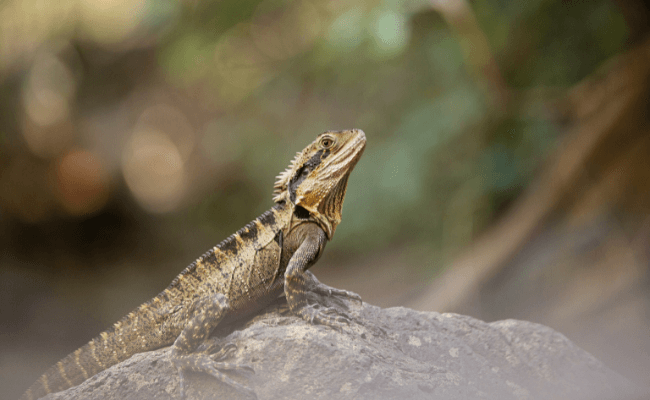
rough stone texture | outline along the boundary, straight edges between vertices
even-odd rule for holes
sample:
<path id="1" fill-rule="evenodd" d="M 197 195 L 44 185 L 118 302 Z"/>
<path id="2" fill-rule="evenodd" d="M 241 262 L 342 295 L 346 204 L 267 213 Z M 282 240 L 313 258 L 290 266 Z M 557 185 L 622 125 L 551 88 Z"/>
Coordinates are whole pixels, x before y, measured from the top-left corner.
<path id="1" fill-rule="evenodd" d="M 220 328 L 210 342 L 215 348 L 230 341 L 238 346 L 228 361 L 252 365 L 256 373 L 231 373 L 233 378 L 252 387 L 260 399 L 524 399 L 610 399 L 631 398 L 634 389 L 628 381 L 579 348 L 562 335 L 544 326 L 523 321 L 509 320 L 487 323 L 462 315 L 419 312 L 404 308 L 381 309 L 370 305 L 350 305 L 349 314 L 353 322 L 342 333 L 323 326 L 309 324 L 286 312 L 286 307 L 276 304 L 244 326 Z M 169 347 L 155 351 L 138 354 L 67 391 L 50 395 L 44 399 L 179 399 L 178 374 L 168 359 Z M 187 399 L 244 399 L 249 397 L 204 374 L 187 372 Z M 340 300 L 327 300 L 338 305 Z"/>

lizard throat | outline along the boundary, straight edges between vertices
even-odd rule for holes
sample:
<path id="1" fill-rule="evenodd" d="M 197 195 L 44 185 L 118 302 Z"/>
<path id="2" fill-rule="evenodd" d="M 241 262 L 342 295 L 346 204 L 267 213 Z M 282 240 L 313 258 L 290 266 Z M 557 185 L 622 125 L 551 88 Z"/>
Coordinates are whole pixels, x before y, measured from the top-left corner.
<path id="1" fill-rule="evenodd" d="M 325 230 L 330 240 L 333 235 L 339 222 L 340 224 L 342 213 L 342 208 L 347 188 L 348 180 L 350 173 L 346 173 L 323 199 L 318 207 L 318 211 L 326 220 L 329 226 Z"/>

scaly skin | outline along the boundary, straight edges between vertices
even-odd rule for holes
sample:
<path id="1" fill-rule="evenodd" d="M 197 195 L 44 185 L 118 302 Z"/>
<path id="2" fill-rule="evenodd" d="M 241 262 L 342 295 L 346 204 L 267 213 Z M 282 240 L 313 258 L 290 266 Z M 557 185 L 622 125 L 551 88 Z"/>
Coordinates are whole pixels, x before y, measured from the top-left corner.
<path id="1" fill-rule="evenodd" d="M 366 139 L 362 130 L 326 131 L 296 156 L 287 169 L 278 176 L 274 193 L 275 206 L 210 250 L 181 272 L 164 291 L 123 318 L 106 331 L 60 361 L 48 370 L 22 395 L 21 400 L 31 400 L 75 386 L 96 374 L 138 353 L 172 344 L 171 360 L 179 370 L 181 398 L 185 392 L 184 371 L 188 369 L 205 372 L 242 391 L 255 395 L 251 389 L 229 378 L 222 371 L 251 369 L 247 366 L 223 362 L 234 345 L 226 344 L 217 355 L 209 356 L 195 351 L 223 319 L 234 319 L 259 311 L 284 292 L 291 311 L 305 320 L 339 328 L 347 322 L 345 315 L 337 310 L 307 303 L 307 290 L 360 300 L 359 295 L 323 285 L 307 269 L 317 261 L 341 220 L 341 212 L 349 175 L 364 151 Z"/>

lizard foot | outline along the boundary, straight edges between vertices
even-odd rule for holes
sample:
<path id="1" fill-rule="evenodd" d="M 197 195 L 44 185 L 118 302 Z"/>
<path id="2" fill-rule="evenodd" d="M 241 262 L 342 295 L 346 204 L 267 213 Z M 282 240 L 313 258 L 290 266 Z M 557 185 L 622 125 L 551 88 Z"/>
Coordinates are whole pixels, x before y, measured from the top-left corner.
<path id="1" fill-rule="evenodd" d="M 185 386 L 185 376 L 184 371 L 189 370 L 197 372 L 203 372 L 211 375 L 220 381 L 227 384 L 241 392 L 252 398 L 257 399 L 255 392 L 249 387 L 234 380 L 221 371 L 250 372 L 254 372 L 251 366 L 243 364 L 238 364 L 214 360 L 221 360 L 233 352 L 236 347 L 234 344 L 227 344 L 214 355 L 199 354 L 177 355 L 172 357 L 172 361 L 179 371 L 180 387 L 180 395 L 181 399 L 186 399 Z"/>
<path id="2" fill-rule="evenodd" d="M 308 279 L 308 284 L 309 290 L 318 294 L 330 297 L 339 297 L 358 302 L 361 306 L 363 303 L 361 297 L 357 294 L 353 292 L 332 287 L 329 286 L 319 281 L 314 274 L 309 271 L 305 271 L 305 275 Z"/>
<path id="3" fill-rule="evenodd" d="M 232 356 L 237 348 L 236 344 L 231 342 L 221 345 L 215 341 L 206 346 L 200 346 L 194 354 L 198 354 L 197 353 L 209 355 L 214 361 L 220 361 Z"/>
<path id="4" fill-rule="evenodd" d="M 341 289 L 334 288 L 323 284 L 321 284 L 311 289 L 320 294 L 332 297 L 340 297 L 355 301 L 362 305 L 363 303 L 361 296 L 353 292 Z"/>
<path id="5" fill-rule="evenodd" d="M 311 305 L 311 304 L 301 308 L 297 312 L 298 315 L 305 320 L 311 323 L 316 323 L 328 326 L 341 332 L 343 327 L 349 325 L 350 320 L 346 315 L 335 309 L 330 307 L 326 308 L 318 305 Z"/>

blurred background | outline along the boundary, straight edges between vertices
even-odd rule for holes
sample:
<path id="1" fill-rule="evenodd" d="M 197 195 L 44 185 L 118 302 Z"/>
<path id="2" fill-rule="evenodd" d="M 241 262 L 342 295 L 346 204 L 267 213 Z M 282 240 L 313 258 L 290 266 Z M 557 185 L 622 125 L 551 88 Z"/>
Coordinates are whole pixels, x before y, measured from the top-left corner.
<path id="1" fill-rule="evenodd" d="M 324 130 L 359 128 L 367 132 L 368 146 L 350 180 L 342 224 L 314 272 L 325 283 L 359 293 L 367 302 L 382 306 L 409 306 L 420 310 L 464 313 L 489 321 L 510 318 L 525 319 L 551 326 L 631 380 L 645 385 L 650 367 L 650 219 L 650 51 L 648 10 L 642 1 L 378 0 L 228 0 L 214 1 L 182 0 L 5 0 L 0 5 L 0 385 L 6 398 L 16 398 L 47 368 L 161 290 L 195 258 L 270 207 L 273 181 L 295 154 Z"/>

